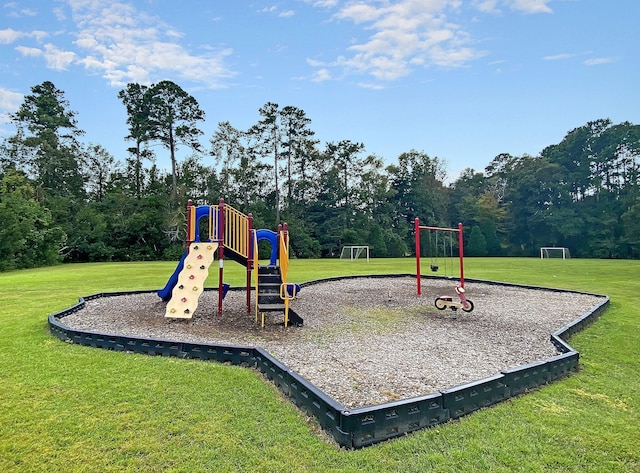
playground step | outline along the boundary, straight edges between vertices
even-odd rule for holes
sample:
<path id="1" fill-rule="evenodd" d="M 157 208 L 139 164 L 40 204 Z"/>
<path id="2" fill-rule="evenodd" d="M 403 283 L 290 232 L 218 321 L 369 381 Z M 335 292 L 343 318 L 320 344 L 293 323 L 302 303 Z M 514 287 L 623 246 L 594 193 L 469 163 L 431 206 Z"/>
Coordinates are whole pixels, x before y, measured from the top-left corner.
<path id="1" fill-rule="evenodd" d="M 260 307 L 263 304 L 281 304 L 283 303 L 281 298 L 279 294 L 259 294 L 258 297 L 258 303 Z"/>
<path id="2" fill-rule="evenodd" d="M 265 276 L 259 276 L 258 279 L 258 284 L 269 284 L 273 285 L 274 284 L 278 284 L 278 285 L 282 282 L 280 276 L 281 275 L 269 275 Z"/>
<path id="3" fill-rule="evenodd" d="M 278 294 L 280 290 L 280 283 L 260 283 L 259 281 L 258 289 L 260 294 L 274 293 Z"/>
<path id="4" fill-rule="evenodd" d="M 259 312 L 270 312 L 279 311 L 281 312 L 285 310 L 284 304 L 280 303 L 282 304 L 260 304 L 258 305 L 259 309 Z"/>

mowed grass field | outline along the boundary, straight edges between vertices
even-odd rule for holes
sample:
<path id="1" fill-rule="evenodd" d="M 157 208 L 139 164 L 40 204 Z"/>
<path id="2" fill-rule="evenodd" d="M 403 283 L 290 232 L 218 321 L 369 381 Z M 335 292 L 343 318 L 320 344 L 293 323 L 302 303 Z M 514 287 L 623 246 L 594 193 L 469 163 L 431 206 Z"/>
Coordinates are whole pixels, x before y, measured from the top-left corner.
<path id="1" fill-rule="evenodd" d="M 586 291 L 610 295 L 612 304 L 602 317 L 569 342 L 581 353 L 579 372 L 551 385 L 449 423 L 359 450 L 341 450 L 324 438 L 313 419 L 307 418 L 256 371 L 215 363 L 120 353 L 63 343 L 48 333 L 47 315 L 73 305 L 79 296 L 106 291 L 162 288 L 177 262 L 165 262 L 69 265 L 0 274 L 0 472 L 8 472 L 442 472 L 640 472 L 640 326 L 639 293 L 640 261 L 548 260 L 517 258 L 466 258 L 466 277 Z M 289 279 L 298 282 L 339 275 L 415 273 L 415 260 L 408 258 L 350 262 L 335 260 L 292 260 Z M 241 286 L 246 276 L 244 268 L 230 261 L 225 267 L 225 282 Z M 209 285 L 217 285 L 217 271 L 211 271 Z M 425 298 L 433 296 L 424 284 Z M 426 274 L 429 262 L 422 262 Z"/>

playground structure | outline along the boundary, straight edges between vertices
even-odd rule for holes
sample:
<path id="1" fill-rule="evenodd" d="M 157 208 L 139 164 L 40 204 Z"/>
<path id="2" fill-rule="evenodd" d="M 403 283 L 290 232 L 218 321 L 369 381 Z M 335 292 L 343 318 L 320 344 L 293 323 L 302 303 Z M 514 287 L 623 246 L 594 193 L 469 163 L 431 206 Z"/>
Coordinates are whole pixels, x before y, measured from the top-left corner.
<path id="1" fill-rule="evenodd" d="M 148 336 L 128 335 L 117 332 L 75 327 L 66 317 L 77 317 L 91 300 L 98 300 L 100 306 L 106 306 L 106 314 L 113 310 L 122 311 L 118 296 L 129 293 L 114 292 L 95 294 L 81 297 L 78 303 L 48 317 L 51 334 L 64 342 L 125 353 L 134 353 L 194 360 L 207 360 L 257 369 L 307 416 L 314 417 L 320 427 L 343 448 L 359 448 L 454 420 L 560 379 L 578 369 L 580 354 L 567 343 L 569 337 L 582 330 L 601 315 L 609 304 L 609 298 L 605 296 L 586 313 L 555 331 L 549 324 L 550 340 L 559 353 L 534 362 L 503 369 L 496 374 L 463 384 L 450 383 L 453 387 L 381 403 L 354 408 L 342 404 L 307 377 L 300 374 L 268 348 L 257 346 L 255 336 L 249 335 L 250 342 L 192 341 L 188 339 L 177 341 L 171 336 Z M 504 291 L 528 289 L 536 291 L 531 300 L 546 300 L 545 288 L 487 281 L 493 287 L 504 287 Z M 327 363 L 341 370 L 350 368 L 335 362 L 335 351 L 343 348 L 341 337 L 329 337 L 336 340 L 336 348 L 328 352 Z M 281 338 L 296 343 L 301 340 L 316 344 L 304 333 L 295 331 L 292 336 Z M 486 343 L 504 344 L 503 338 L 476 336 L 486 352 Z M 493 333 L 495 325 L 480 322 L 482 318 L 467 319 L 471 323 L 479 320 L 478 329 Z M 380 350 L 378 344 L 365 344 L 363 349 L 370 349 L 372 356 L 392 350 Z M 551 293 L 569 297 L 576 292 L 552 289 Z M 415 351 L 421 358 L 424 350 L 416 349 L 410 344 L 403 345 L 407 352 Z M 343 298 L 345 293 L 340 291 L 329 291 L 328 296 Z M 336 323 L 332 310 L 325 320 L 332 326 Z M 391 340 L 402 336 L 395 331 L 385 331 Z M 416 332 L 414 324 L 402 324 L 410 334 Z M 519 324 L 512 336 L 515 343 L 520 341 Z M 244 302 L 238 299 L 238 313 L 244 313 Z M 522 303 L 523 313 L 528 313 L 533 306 Z M 302 356 L 302 364 L 312 364 L 313 359 Z M 362 276 L 346 276 L 345 280 L 359 281 Z M 353 371 L 358 371 L 357 363 L 347 363 Z M 388 382 L 387 370 L 382 370 L 381 378 Z M 125 322 L 135 322 L 139 317 L 126 317 Z M 327 278 L 326 283 L 335 284 L 335 278 Z M 507 314 L 512 312 L 507 305 L 502 308 Z M 310 281 L 306 286 L 317 284 L 323 281 Z M 138 295 L 141 291 L 131 291 L 131 296 Z M 531 316 L 534 321 L 538 314 L 534 311 Z M 273 333 L 266 335 L 265 340 L 272 337 Z M 344 379 L 350 379 L 346 370 Z M 168 324 L 174 328 L 181 324 Z M 408 352 L 402 359 L 407 360 Z"/>
<path id="2" fill-rule="evenodd" d="M 53 335 L 66 342 L 124 352 L 192 359 L 210 360 L 255 368 L 271 381 L 307 415 L 315 417 L 320 425 L 341 447 L 358 448 L 448 422 L 551 382 L 577 370 L 579 355 L 567 342 L 568 337 L 580 330 L 600 315 L 609 303 L 608 297 L 571 323 L 552 333 L 550 340 L 560 354 L 542 360 L 505 369 L 489 377 L 418 396 L 357 408 L 346 407 L 274 356 L 269 350 L 255 345 L 255 340 L 244 346 L 197 341 L 149 338 L 79 329 L 64 323 L 66 317 L 76 313 L 85 306 L 85 301 L 123 295 L 119 292 L 97 294 L 80 298 L 79 303 L 58 313 L 49 315 L 49 326 Z M 189 292 L 172 294 L 177 285 L 198 295 L 216 253 L 228 249 L 223 254 L 236 256 L 229 248 L 235 239 L 240 245 L 243 238 L 226 236 L 224 220 L 230 221 L 233 210 L 221 201 L 219 206 L 188 207 L 187 249 L 166 287 L 157 293 L 181 301 L 192 296 Z M 299 287 L 285 281 L 288 265 L 288 232 L 285 224 L 276 232 L 253 229 L 250 214 L 245 228 L 244 223 L 238 224 L 246 234 L 247 258 L 247 312 L 250 312 L 250 293 L 251 269 L 258 268 L 257 245 L 260 237 L 272 243 L 269 264 L 264 267 L 278 274 L 277 295 L 284 306 L 296 296 Z M 418 290 L 420 295 L 420 230 L 433 229 L 457 233 L 460 240 L 459 255 L 462 260 L 462 225 L 456 229 L 439 229 L 435 227 L 421 227 L 416 219 L 416 247 Z M 256 274 L 256 316 L 266 310 L 266 302 L 260 300 L 258 287 L 265 286 Z M 206 238 L 200 233 L 198 216 L 209 216 L 209 232 Z M 463 304 L 464 268 L 460 260 L 460 282 L 456 291 Z M 223 258 L 220 268 L 219 312 L 226 287 L 222 282 Z M 187 317 L 194 314 L 194 306 L 177 306 L 176 312 L 188 310 Z M 500 286 L 512 287 L 507 283 L 491 283 Z M 238 313 L 245 311 L 241 301 Z M 372 351 L 381 352 L 372 345 Z M 529 287 L 539 291 L 541 287 Z M 346 276 L 354 279 L 360 276 Z"/>
<path id="3" fill-rule="evenodd" d="M 446 228 L 420 225 L 419 218 L 415 218 L 414 224 L 415 240 L 416 268 L 417 295 L 422 295 L 421 265 L 420 258 L 421 252 L 420 231 L 439 232 L 444 232 L 448 234 L 457 234 L 458 238 L 459 281 L 459 283 L 454 288 L 459 301 L 454 300 L 453 296 L 445 295 L 438 296 L 435 300 L 434 304 L 437 309 L 442 310 L 449 308 L 453 311 L 461 309 L 465 312 L 470 312 L 474 309 L 474 305 L 472 301 L 466 298 L 464 284 L 464 257 L 463 234 L 463 226 L 460 222 L 457 228 Z M 434 272 L 438 271 L 440 267 L 431 261 L 430 269 Z M 451 252 L 452 254 L 452 243 L 450 243 Z M 438 251 L 436 241 L 436 251 Z"/>
<path id="4" fill-rule="evenodd" d="M 299 285 L 288 282 L 289 244 L 287 224 L 279 225 L 277 232 L 265 229 L 254 230 L 252 214 L 246 215 L 233 208 L 220 199 L 219 205 L 205 205 L 195 206 L 190 199 L 187 205 L 187 224 L 186 249 L 164 288 L 158 291 L 158 296 L 167 303 L 165 317 L 187 319 L 192 317 L 198 305 L 198 300 L 204 289 L 204 284 L 217 252 L 218 264 L 218 315 L 222 315 L 224 298 L 230 286 L 224 282 L 224 259 L 228 258 L 246 267 L 246 298 L 247 314 L 251 313 L 251 300 L 252 274 L 255 270 L 254 282 L 256 295 L 255 302 L 255 314 L 257 323 L 260 315 L 263 328 L 266 312 L 282 312 L 285 328 L 291 322 L 299 326 L 304 322 L 290 307 L 290 301 L 295 298 L 299 289 Z M 268 265 L 259 265 L 258 245 L 259 241 L 266 241 L 272 246 Z M 206 219 L 207 226 L 200 224 Z"/>

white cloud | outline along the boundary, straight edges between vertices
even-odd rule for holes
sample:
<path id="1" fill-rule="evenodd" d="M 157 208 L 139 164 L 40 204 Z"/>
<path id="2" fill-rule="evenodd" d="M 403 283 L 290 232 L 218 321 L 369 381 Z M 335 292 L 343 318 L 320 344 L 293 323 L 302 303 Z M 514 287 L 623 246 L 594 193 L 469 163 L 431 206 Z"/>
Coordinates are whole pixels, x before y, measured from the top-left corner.
<path id="1" fill-rule="evenodd" d="M 479 10 L 486 13 L 492 13 L 500 11 L 497 6 L 499 0 L 474 0 L 473 5 Z"/>
<path id="2" fill-rule="evenodd" d="M 25 36 L 25 32 L 18 31 L 8 28 L 9 29 L 0 30 L 0 44 L 10 44 L 14 42 L 21 37 Z"/>
<path id="3" fill-rule="evenodd" d="M 39 49 L 40 48 L 22 46 L 18 46 L 14 49 L 24 56 L 31 57 L 38 57 L 43 56 L 43 50 Z"/>
<path id="4" fill-rule="evenodd" d="M 34 30 L 29 33 L 26 36 L 36 39 L 36 41 L 40 42 L 42 41 L 49 36 L 49 33 L 45 31 L 39 30 Z"/>
<path id="5" fill-rule="evenodd" d="M 332 78 L 330 71 L 326 68 L 322 68 L 315 71 L 313 75 L 312 80 L 314 82 L 323 82 L 329 80 L 333 79 Z"/>
<path id="6" fill-rule="evenodd" d="M 514 10 L 521 11 L 525 13 L 552 13 L 551 8 L 547 5 L 552 0 L 514 0 L 508 3 L 511 3 L 510 8 Z"/>
<path id="7" fill-rule="evenodd" d="M 308 3 L 315 7 L 328 8 L 334 7 L 338 4 L 338 0 L 302 0 Z"/>
<path id="8" fill-rule="evenodd" d="M 369 0 L 368 2 L 348 3 L 334 14 L 334 18 L 340 21 L 349 21 L 360 26 L 370 34 L 364 41 L 357 41 L 347 49 L 351 55 L 339 58 L 332 62 L 332 67 L 341 67 L 348 73 L 369 75 L 379 80 L 386 81 L 396 80 L 410 74 L 414 67 L 427 67 L 431 66 L 454 67 L 464 66 L 484 54 L 473 48 L 470 36 L 458 25 L 447 20 L 446 13 L 460 10 L 462 3 L 457 0 L 402 0 L 394 2 L 384 2 Z"/>
<path id="9" fill-rule="evenodd" d="M 16 111 L 19 107 L 23 99 L 23 95 L 0 87 L 0 112 L 8 112 L 12 113 Z"/>
<path id="10" fill-rule="evenodd" d="M 324 62 L 308 58 L 306 61 L 311 67 L 325 67 L 327 64 Z"/>
<path id="11" fill-rule="evenodd" d="M 113 87 L 121 87 L 130 82 L 137 82 L 147 84 L 165 77 L 167 72 L 175 73 L 181 78 L 204 84 L 211 88 L 221 88 L 224 80 L 236 74 L 225 66 L 224 59 L 231 54 L 231 49 L 209 50 L 204 54 L 194 55 L 177 42 L 183 35 L 157 18 L 146 14 L 127 4 L 102 0 L 69 0 L 72 10 L 72 18 L 79 28 L 75 44 L 78 48 L 76 61 L 86 68 L 101 74 Z"/>
<path id="12" fill-rule="evenodd" d="M 10 114 L 15 113 L 20 106 L 23 100 L 23 95 L 0 87 L 0 126 L 11 122 Z M 4 135 L 8 133 L 8 131 L 0 127 L 0 135 Z"/>
<path id="13" fill-rule="evenodd" d="M 374 84 L 370 83 L 358 83 L 358 86 L 362 88 L 374 90 L 381 90 L 385 89 L 385 87 L 378 83 Z"/>
<path id="14" fill-rule="evenodd" d="M 65 70 L 74 62 L 75 56 L 74 52 L 61 50 L 54 45 L 50 43 L 45 45 L 43 49 L 35 47 L 21 46 L 17 46 L 15 49 L 21 54 L 26 57 L 41 57 L 45 59 L 46 65 L 49 69 L 58 70 L 58 71 Z"/>
<path id="15" fill-rule="evenodd" d="M 583 64 L 588 66 L 592 66 L 606 64 L 611 63 L 615 61 L 615 59 L 611 57 L 600 57 L 598 58 L 592 58 L 584 61 Z"/>
<path id="16" fill-rule="evenodd" d="M 286 10 L 278 14 L 279 17 L 287 18 L 292 17 L 295 15 L 295 11 L 293 10 Z"/>
<path id="17" fill-rule="evenodd" d="M 341 2 L 330 0 L 303 0 L 313 6 L 334 9 L 333 20 L 348 21 L 360 27 L 360 32 L 366 34 L 364 38 L 356 37 L 351 45 L 346 48 L 346 54 L 332 61 L 325 61 L 312 67 L 325 68 L 342 68 L 345 74 L 367 75 L 382 81 L 397 80 L 412 73 L 416 67 L 427 68 L 433 66 L 448 68 L 466 67 L 487 53 L 477 47 L 479 43 L 469 34 L 464 25 L 458 23 L 452 19 L 464 18 L 463 9 L 471 9 L 485 13 L 502 13 L 509 10 L 529 14 L 553 12 L 549 6 L 550 0 L 473 0 L 466 2 L 459 0 L 348 0 Z M 471 23 L 478 19 L 474 16 L 464 20 Z"/>
<path id="18" fill-rule="evenodd" d="M 502 6 L 511 10 L 518 11 L 529 14 L 542 13 L 552 13 L 552 9 L 548 5 L 552 0 L 474 0 L 472 4 L 478 10 L 485 13 L 502 13 L 502 9 L 500 7 Z"/>
<path id="19" fill-rule="evenodd" d="M 41 30 L 34 30 L 30 32 L 17 31 L 10 28 L 4 30 L 0 30 L 0 44 L 10 44 L 15 42 L 19 39 L 24 38 L 33 38 L 40 42 L 50 34 Z"/>
<path id="20" fill-rule="evenodd" d="M 336 16 L 338 18 L 351 20 L 356 24 L 364 22 L 374 21 L 384 14 L 384 10 L 382 8 L 364 3 L 346 5 Z"/>
<path id="21" fill-rule="evenodd" d="M 576 56 L 573 54 L 566 53 L 563 53 L 559 54 L 546 56 L 542 59 L 550 61 L 563 60 L 569 59 Z"/>
<path id="22" fill-rule="evenodd" d="M 65 51 L 58 49 L 55 45 L 51 44 L 46 44 L 43 55 L 45 59 L 48 68 L 60 71 L 62 70 L 66 70 L 70 64 L 74 61 L 75 53 L 70 51 Z"/>
<path id="23" fill-rule="evenodd" d="M 8 11 L 7 16 L 12 18 L 33 17 L 37 15 L 37 10 L 30 8 L 19 8 L 19 4 L 16 2 L 9 2 L 4 4 L 4 8 Z"/>

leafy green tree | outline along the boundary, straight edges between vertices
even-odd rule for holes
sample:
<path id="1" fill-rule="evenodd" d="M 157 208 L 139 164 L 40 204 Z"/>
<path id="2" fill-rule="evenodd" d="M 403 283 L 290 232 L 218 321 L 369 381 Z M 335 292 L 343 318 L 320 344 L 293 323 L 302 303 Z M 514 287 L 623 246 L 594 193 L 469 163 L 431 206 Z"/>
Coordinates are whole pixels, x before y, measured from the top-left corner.
<path id="1" fill-rule="evenodd" d="M 198 123 L 205 119 L 205 113 L 201 110 L 197 101 L 179 86 L 171 81 L 165 80 L 151 86 L 145 93 L 144 103 L 148 106 L 148 122 L 144 126 L 144 130 L 151 140 L 160 142 L 170 153 L 172 186 L 172 197 L 175 203 L 177 199 L 177 160 L 176 151 L 180 143 L 196 151 L 200 150 L 199 138 L 203 133 L 198 127 Z"/>
<path id="2" fill-rule="evenodd" d="M 249 208 L 264 197 L 265 191 L 262 184 L 270 179 L 268 174 L 271 169 L 268 165 L 262 163 L 257 155 L 259 150 L 250 143 L 251 135 L 235 128 L 228 122 L 221 122 L 210 140 L 211 146 L 210 154 L 214 157 L 216 167 L 219 172 L 217 195 L 212 201 L 222 197 L 239 209 L 249 212 Z"/>
<path id="3" fill-rule="evenodd" d="M 484 220 L 480 225 L 480 229 L 485 239 L 486 243 L 486 256 L 499 256 L 502 254 L 502 250 L 499 238 L 498 237 L 495 225 L 493 220 Z"/>
<path id="4" fill-rule="evenodd" d="M 202 164 L 200 158 L 196 155 L 192 155 L 184 160 L 179 166 L 180 182 L 181 190 L 180 195 L 189 196 L 194 202 L 201 203 L 215 203 L 219 197 L 219 194 L 215 197 L 211 195 L 213 188 L 219 193 L 220 186 L 219 181 L 214 169 Z M 187 201 L 181 203 L 185 206 Z"/>
<path id="5" fill-rule="evenodd" d="M 271 169 L 273 173 L 273 182 L 274 194 L 273 198 L 275 211 L 275 220 L 277 225 L 280 221 L 281 203 L 279 176 L 280 173 L 279 164 L 282 158 L 282 128 L 280 122 L 280 112 L 278 103 L 268 102 L 259 109 L 259 113 L 262 119 L 248 130 L 249 134 L 254 141 L 252 155 L 263 158 L 271 158 L 273 163 Z"/>
<path id="6" fill-rule="evenodd" d="M 628 208 L 627 202 L 632 202 L 638 187 L 637 179 L 638 173 L 637 157 L 640 153 L 640 127 L 627 122 L 614 126 L 610 119 L 599 119 L 570 131 L 560 143 L 544 149 L 541 156 L 549 162 L 560 167 L 557 186 L 554 192 L 555 198 L 553 213 L 548 215 L 548 221 L 554 227 L 562 245 L 572 247 L 575 255 L 607 258 L 628 256 L 629 248 L 624 241 L 621 217 Z"/>
<path id="7" fill-rule="evenodd" d="M 0 232 L 0 270 L 18 269 L 50 265 L 61 261 L 60 250 L 66 237 L 62 229 L 54 224 L 50 212 L 35 199 L 36 190 L 26 177 L 22 173 L 9 168 L 0 182 Z"/>
<path id="8" fill-rule="evenodd" d="M 347 213 L 350 212 L 350 197 L 352 193 L 352 187 L 350 184 L 354 178 L 352 175 L 356 174 L 362 164 L 362 160 L 358 156 L 364 149 L 363 143 L 354 143 L 349 140 L 342 140 L 337 143 L 331 142 L 327 143 L 325 154 L 333 160 L 334 164 L 341 174 L 341 180 L 342 188 L 341 190 L 344 208 Z M 345 222 L 345 228 L 347 228 L 347 222 Z"/>
<path id="9" fill-rule="evenodd" d="M 12 159 L 17 168 L 26 171 L 43 190 L 50 196 L 59 196 L 84 198 L 83 156 L 77 138 L 84 133 L 77 127 L 76 112 L 68 110 L 69 103 L 64 97 L 64 93 L 48 80 L 31 88 L 32 94 L 25 96 L 24 101 L 15 114 L 10 116 L 17 129 L 16 134 L 8 139 Z"/>
<path id="10" fill-rule="evenodd" d="M 443 162 L 437 158 L 430 158 L 426 153 L 413 150 L 401 154 L 398 158 L 398 163 L 387 167 L 390 185 L 394 192 L 391 202 L 395 208 L 395 221 L 391 224 L 396 234 L 405 236 L 405 248 L 413 244 L 412 226 L 416 216 L 424 224 L 435 226 L 447 226 L 451 224 L 448 213 L 449 191 L 445 187 L 443 182 L 446 177 L 446 170 Z M 388 242 L 387 247 L 389 251 L 391 247 Z"/>
<path id="11" fill-rule="evenodd" d="M 635 203 L 629 207 L 627 211 L 623 213 L 621 218 L 623 226 L 623 234 L 624 242 L 628 247 L 628 253 L 629 257 L 636 259 L 640 258 L 640 198 L 637 198 Z"/>
<path id="12" fill-rule="evenodd" d="M 243 141 L 243 132 L 233 127 L 229 121 L 219 123 L 217 128 L 210 140 L 211 148 L 210 153 L 215 159 L 216 165 L 220 167 L 221 192 L 224 197 L 232 202 L 236 202 L 243 193 L 239 188 L 240 182 L 235 182 L 235 176 L 234 171 L 239 165 L 241 161 L 246 154 L 246 150 Z"/>
<path id="13" fill-rule="evenodd" d="M 406 242 L 406 237 L 393 231 L 390 229 L 385 229 L 384 234 L 385 243 L 387 250 L 387 256 L 392 258 L 403 257 L 407 255 L 409 251 Z"/>
<path id="14" fill-rule="evenodd" d="M 142 196 L 144 177 L 144 160 L 155 161 L 155 156 L 152 150 L 148 148 L 149 142 L 153 139 L 150 118 L 150 109 L 148 87 L 135 83 L 129 83 L 126 87 L 118 93 L 118 97 L 123 103 L 127 112 L 127 123 L 129 127 L 129 134 L 124 138 L 134 142 L 134 146 L 129 148 L 128 151 L 132 157 L 130 164 L 134 178 L 134 183 L 133 187 L 136 198 L 140 199 Z"/>
<path id="15" fill-rule="evenodd" d="M 303 184 L 306 180 L 306 169 L 310 153 L 313 153 L 319 140 L 312 139 L 315 133 L 310 127 L 311 119 L 308 118 L 303 110 L 293 106 L 284 106 L 280 113 L 281 121 L 283 132 L 283 137 L 282 146 L 286 161 L 286 167 L 287 205 L 292 205 L 295 190 L 294 179 L 294 175 L 298 175 Z M 301 198 L 304 199 L 304 185 L 301 189 Z"/>
<path id="16" fill-rule="evenodd" d="M 455 182 L 450 187 L 450 223 L 461 222 L 468 226 L 470 226 L 478 222 L 477 217 L 478 212 L 477 205 L 478 198 L 486 192 L 486 186 L 487 180 L 484 175 L 470 168 L 466 168 L 461 174 Z"/>
<path id="17" fill-rule="evenodd" d="M 382 228 L 378 225 L 372 225 L 367 241 L 370 247 L 371 255 L 373 257 L 387 257 L 387 247 L 386 242 L 383 236 Z"/>
<path id="18" fill-rule="evenodd" d="M 465 249 L 465 253 L 470 256 L 487 256 L 487 243 L 482 231 L 478 225 L 474 225 L 472 228 L 471 233 L 469 237 L 469 241 Z"/>
<path id="19" fill-rule="evenodd" d="M 109 208 L 107 232 L 114 249 L 112 259 L 118 261 L 156 260 L 162 258 L 169 247 L 173 245 L 171 232 L 174 231 L 168 223 L 174 216 L 175 211 L 172 205 L 164 195 L 151 195 L 142 199 L 132 199 L 127 196 L 113 193 L 108 195 L 104 205 Z M 175 236 L 176 240 L 184 241 L 179 234 Z M 180 222 L 184 222 L 184 215 Z"/>
<path id="20" fill-rule="evenodd" d="M 73 232 L 69 237 L 65 250 L 65 257 L 67 261 L 81 262 L 94 261 L 107 261 L 111 260 L 116 250 L 112 246 L 112 241 L 108 226 L 108 214 L 105 208 L 98 203 L 87 205 L 81 208 L 76 217 Z"/>
<path id="21" fill-rule="evenodd" d="M 86 174 L 86 185 L 89 198 L 99 202 L 103 200 L 113 184 L 112 179 L 114 175 L 119 171 L 119 166 L 114 157 L 104 148 L 100 145 L 96 145 L 90 144 L 85 151 L 85 161 L 88 167 Z"/>

